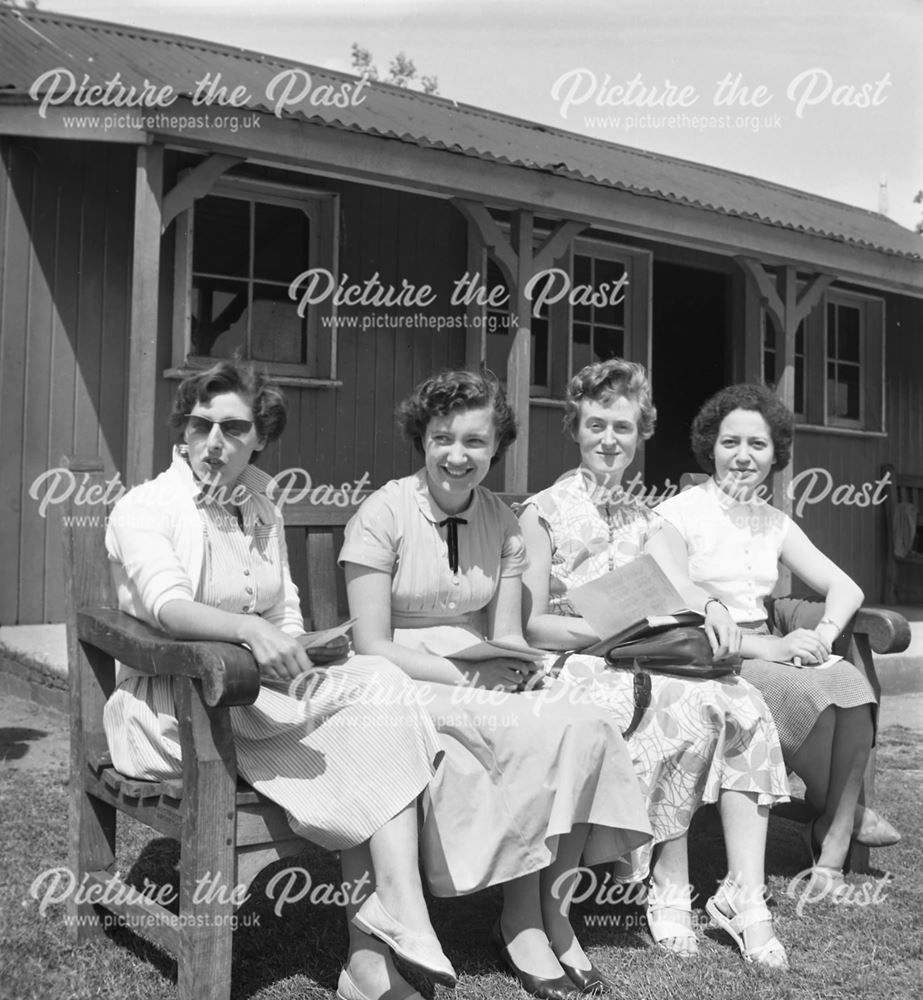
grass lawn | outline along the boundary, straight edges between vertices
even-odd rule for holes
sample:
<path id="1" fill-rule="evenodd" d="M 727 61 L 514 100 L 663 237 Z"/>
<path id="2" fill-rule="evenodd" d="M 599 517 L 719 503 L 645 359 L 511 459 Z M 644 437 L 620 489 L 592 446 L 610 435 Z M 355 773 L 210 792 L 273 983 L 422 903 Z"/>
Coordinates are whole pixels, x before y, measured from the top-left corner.
<path id="1" fill-rule="evenodd" d="M 692 835 L 692 867 L 701 929 L 699 957 L 683 961 L 653 948 L 639 910 L 629 904 L 579 904 L 574 910 L 573 922 L 592 959 L 613 979 L 619 997 L 648 1000 L 799 998 L 805 1000 L 912 998 L 923 996 L 923 853 L 917 833 L 923 824 L 923 738 L 897 725 L 885 730 L 880 741 L 878 798 L 882 812 L 904 832 L 902 844 L 873 853 L 873 862 L 894 875 L 893 883 L 879 886 L 879 901 L 868 905 L 835 905 L 829 900 L 802 907 L 785 890 L 806 862 L 796 828 L 780 820 L 772 821 L 767 862 L 778 935 L 788 949 L 792 969 L 787 974 L 747 967 L 729 939 L 708 926 L 702 906 L 722 873 L 723 844 L 713 811 L 701 813 Z M 0 771 L 0 826 L 4 851 L 0 860 L 0 997 L 20 1000 L 107 997 L 171 1000 L 176 996 L 174 962 L 130 932 L 116 928 L 104 942 L 76 948 L 68 940 L 63 904 L 51 904 L 43 916 L 28 890 L 40 872 L 66 864 L 66 771 L 57 767 L 43 772 Z M 293 903 L 277 918 L 265 890 L 273 873 L 294 864 L 309 870 L 314 882 L 339 882 L 337 859 L 319 849 L 309 849 L 302 858 L 286 860 L 263 874 L 254 885 L 251 900 L 239 911 L 240 927 L 235 936 L 232 997 L 261 1000 L 332 1000 L 347 941 L 338 907 Z M 487 944 L 487 933 L 499 910 L 499 894 L 492 890 L 465 899 L 432 901 L 434 925 L 461 978 L 455 995 L 462 1000 L 526 997 L 513 980 L 500 970 Z M 140 826 L 128 828 L 120 845 L 120 869 L 138 879 L 169 880 L 177 856 L 174 842 L 152 838 Z M 859 900 L 861 883 L 875 876 L 848 875 Z M 416 983 L 426 997 L 435 997 L 431 986 Z M 450 992 L 437 987 L 437 1000 L 448 1000 Z"/>

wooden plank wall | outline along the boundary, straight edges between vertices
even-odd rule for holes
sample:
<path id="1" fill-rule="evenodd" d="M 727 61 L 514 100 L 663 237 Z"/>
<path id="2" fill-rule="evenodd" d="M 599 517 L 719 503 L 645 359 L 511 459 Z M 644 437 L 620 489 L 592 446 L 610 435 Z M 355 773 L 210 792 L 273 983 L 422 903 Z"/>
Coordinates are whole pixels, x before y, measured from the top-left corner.
<path id="1" fill-rule="evenodd" d="M 102 454 L 109 470 L 120 468 L 123 459 L 124 385 L 124 351 L 128 321 L 128 272 L 131 250 L 132 150 L 73 142 L 0 139 L 0 370 L 0 545 L 5 557 L 5 571 L 0 582 L 0 621 L 5 624 L 59 621 L 64 616 L 59 515 L 38 516 L 38 503 L 29 496 L 30 485 L 45 471 L 58 466 L 62 454 Z"/>

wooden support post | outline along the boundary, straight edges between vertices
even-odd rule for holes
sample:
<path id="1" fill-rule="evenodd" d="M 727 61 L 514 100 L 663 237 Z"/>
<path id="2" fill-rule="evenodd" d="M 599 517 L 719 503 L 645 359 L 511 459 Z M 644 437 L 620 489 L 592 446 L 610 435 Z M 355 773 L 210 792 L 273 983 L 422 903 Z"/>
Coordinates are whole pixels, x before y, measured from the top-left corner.
<path id="1" fill-rule="evenodd" d="M 791 264 L 778 269 L 775 284 L 760 261 L 748 258 L 736 258 L 756 289 L 771 321 L 775 336 L 777 374 L 776 394 L 791 412 L 795 411 L 795 346 L 798 327 L 818 303 L 827 287 L 835 280 L 835 276 L 828 274 L 818 274 L 811 279 L 800 296 L 798 295 L 797 268 Z M 792 512 L 791 484 L 794 464 L 794 441 L 791 458 L 787 466 L 776 474 L 774 484 L 774 504 L 790 516 Z M 780 565 L 779 580 L 775 593 L 780 594 L 790 593 L 791 573 Z"/>
<path id="2" fill-rule="evenodd" d="M 163 145 L 138 146 L 136 165 L 136 179 L 129 344 L 127 439 L 125 467 L 125 480 L 129 487 L 151 478 L 154 470 L 153 439 L 157 369 L 157 352 L 159 280 L 161 234 L 161 209 L 163 178 Z"/>
<path id="3" fill-rule="evenodd" d="M 533 215 L 530 211 L 520 210 L 513 214 L 511 240 L 516 259 L 515 279 L 511 286 L 510 304 L 517 321 L 511 331 L 512 341 L 507 362 L 507 394 L 519 426 L 519 437 L 506 454 L 504 486 L 506 492 L 527 493 L 529 432 L 529 398 L 531 379 L 531 302 L 526 298 L 525 289 L 533 273 Z"/>
<path id="4" fill-rule="evenodd" d="M 531 303 L 524 294 L 529 281 L 537 272 L 551 267 L 565 252 L 575 237 L 586 228 L 586 224 L 573 221 L 561 221 L 535 250 L 533 232 L 534 217 L 532 212 L 524 209 L 513 212 L 511 232 L 509 240 L 483 203 L 457 199 L 453 202 L 469 223 L 469 263 L 471 259 L 471 244 L 473 239 L 478 240 L 478 250 L 486 248 L 502 271 L 510 292 L 509 313 L 517 321 L 511 328 L 512 341 L 507 361 L 507 395 L 518 424 L 518 437 L 505 456 L 504 492 L 520 494 L 528 492 L 528 470 L 531 369 Z M 466 358 L 470 360 L 480 354 L 470 340 L 466 345 Z"/>

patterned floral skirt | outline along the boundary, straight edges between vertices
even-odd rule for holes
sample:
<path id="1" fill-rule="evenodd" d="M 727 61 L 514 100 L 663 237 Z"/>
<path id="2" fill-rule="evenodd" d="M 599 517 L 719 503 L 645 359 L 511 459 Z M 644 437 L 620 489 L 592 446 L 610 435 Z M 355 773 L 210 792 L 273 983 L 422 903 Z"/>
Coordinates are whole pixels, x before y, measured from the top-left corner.
<path id="1" fill-rule="evenodd" d="M 762 806 L 788 800 L 789 787 L 779 739 L 773 719 L 758 690 L 738 676 L 709 679 L 690 679 L 652 672 L 651 702 L 627 744 L 648 808 L 655 843 L 675 839 L 686 832 L 699 805 L 716 802 L 722 789 L 754 793 Z M 559 678 L 578 689 L 581 695 L 612 712 L 621 731 L 627 728 L 633 715 L 633 676 L 631 671 L 609 667 L 602 658 L 575 653 L 568 658 Z M 617 876 L 624 881 L 635 881 L 646 876 L 650 863 L 651 844 L 634 851 L 630 871 L 621 865 Z"/>

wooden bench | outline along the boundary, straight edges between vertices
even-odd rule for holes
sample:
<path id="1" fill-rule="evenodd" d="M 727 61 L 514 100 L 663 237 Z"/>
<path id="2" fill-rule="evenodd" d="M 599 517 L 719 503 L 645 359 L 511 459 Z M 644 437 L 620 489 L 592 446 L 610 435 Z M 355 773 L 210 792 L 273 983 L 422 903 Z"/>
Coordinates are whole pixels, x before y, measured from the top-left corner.
<path id="1" fill-rule="evenodd" d="M 923 604 L 923 475 L 914 475 L 897 472 L 893 465 L 883 465 L 881 478 L 889 478 L 885 507 L 887 546 L 885 580 L 885 598 L 890 604 Z M 895 532 L 898 517 L 906 518 L 908 522 L 904 530 L 909 537 L 901 539 L 901 529 Z M 896 544 L 902 541 L 909 544 L 909 550 L 904 551 L 906 546 L 902 545 L 900 556 L 896 550 Z"/>
<path id="2" fill-rule="evenodd" d="M 292 833 L 283 810 L 238 779 L 228 708 L 254 703 L 260 686 L 258 667 L 246 648 L 228 643 L 177 641 L 116 609 L 101 519 L 86 518 L 87 509 L 71 504 L 65 511 L 64 529 L 71 734 L 69 865 L 77 882 L 114 900 L 103 907 L 177 959 L 179 1000 L 226 1000 L 230 995 L 233 899 L 230 890 L 248 886 L 263 868 L 282 857 L 303 851 L 306 843 Z M 148 674 L 174 677 L 183 767 L 182 778 L 144 782 L 121 775 L 112 765 L 103 729 L 103 706 L 114 688 L 116 659 Z M 342 614 L 336 579 L 336 537 L 355 509 L 304 505 L 287 510 L 290 540 L 310 569 L 301 594 L 316 629 L 334 624 Z M 180 843 L 178 908 L 166 907 L 135 892 L 134 899 L 115 869 L 116 823 L 123 814 Z M 71 896 L 68 903 L 70 933 L 79 944 L 104 932 L 97 907 Z M 96 485 L 103 496 L 103 470 L 100 461 L 71 459 L 68 463 L 85 496 Z M 229 892 L 222 896 L 195 891 L 217 873 Z"/>
<path id="3" fill-rule="evenodd" d="M 242 647 L 224 643 L 176 641 L 116 609 L 105 548 L 103 519 L 86 519 L 86 509 L 71 504 L 65 510 L 64 532 L 71 727 L 71 760 L 69 864 L 77 883 L 120 898 L 102 906 L 177 959 L 179 1000 L 228 1000 L 230 988 L 233 898 L 195 893 L 208 873 L 220 873 L 227 888 L 246 887 L 267 864 L 304 849 L 304 841 L 292 835 L 283 811 L 238 779 L 228 708 L 253 703 L 259 690 L 259 672 L 251 654 Z M 116 659 L 148 674 L 174 677 L 183 764 L 182 778 L 157 781 L 130 780 L 113 768 L 102 728 L 103 705 L 114 687 Z M 345 590 L 336 560 L 343 528 L 355 509 L 297 504 L 285 508 L 290 561 L 297 567 L 307 627 L 326 628 L 346 616 Z M 115 864 L 116 822 L 125 814 L 180 843 L 178 908 L 166 907 L 141 896 L 129 900 Z M 910 633 L 905 619 L 892 613 L 862 610 L 840 642 L 843 651 L 866 670 L 878 691 L 871 653 L 904 649 Z M 71 897 L 68 903 L 70 934 L 80 943 L 104 932 L 97 906 Z M 98 485 L 103 495 L 102 463 L 75 459 L 67 463 L 84 489 L 72 492 L 73 497 Z M 874 759 L 870 764 L 866 789 L 869 803 L 874 787 Z M 854 868 L 867 864 L 867 851 L 853 860 Z"/>

